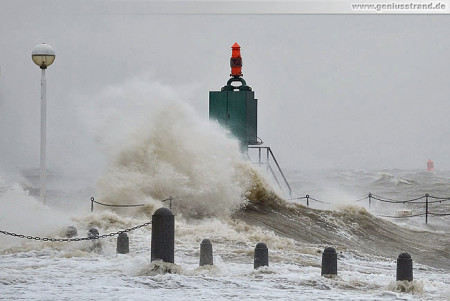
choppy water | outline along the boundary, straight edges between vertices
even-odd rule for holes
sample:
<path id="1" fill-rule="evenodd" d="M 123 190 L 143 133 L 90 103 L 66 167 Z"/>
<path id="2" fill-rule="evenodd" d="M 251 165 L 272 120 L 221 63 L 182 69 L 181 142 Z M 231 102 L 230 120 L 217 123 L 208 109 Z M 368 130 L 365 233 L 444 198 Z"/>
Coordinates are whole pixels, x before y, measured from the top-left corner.
<path id="1" fill-rule="evenodd" d="M 173 195 L 173 210 L 176 215 L 175 266 L 171 266 L 172 273 L 163 273 L 150 260 L 151 225 L 130 232 L 130 254 L 116 256 L 116 237 L 101 238 L 102 252 L 91 252 L 91 242 L 43 242 L 0 234 L 0 300 L 55 300 L 192 300 L 199 299 L 242 300 L 446 300 L 450 294 L 450 239 L 449 216 L 430 216 L 427 225 L 423 216 L 404 218 L 391 218 L 400 210 L 421 211 L 424 204 L 385 203 L 373 200 L 370 207 L 367 199 L 360 199 L 370 193 L 394 200 L 407 200 L 427 194 L 443 197 L 450 197 L 450 171 L 429 172 L 400 170 L 380 171 L 364 171 L 344 170 L 307 172 L 302 170 L 287 170 L 287 177 L 292 186 L 294 199 L 288 200 L 264 172 L 242 158 L 237 141 L 226 138 L 226 133 L 215 125 L 194 117 L 190 109 L 180 104 L 168 104 L 160 107 L 156 105 L 137 128 L 126 134 L 114 136 L 111 143 L 101 140 L 109 155 L 108 167 L 95 182 L 92 177 L 78 176 L 63 167 L 58 171 L 49 170 L 47 206 L 38 201 L 38 174 L 36 169 L 24 169 L 17 173 L 0 173 L 0 230 L 38 237 L 63 237 L 68 226 L 75 226 L 83 238 L 91 227 L 96 227 L 102 235 L 147 223 L 155 209 L 165 205 L 159 201 Z M 403 252 L 410 252 L 414 261 L 414 281 L 410 283 L 395 283 L 396 257 Z M 328 246 L 336 247 L 338 254 L 338 276 L 334 279 L 320 277 L 321 251 Z M 215 258 L 213 267 L 199 268 L 199 244 L 205 238 L 212 240 Z M 254 271 L 253 266 L 253 249 L 259 241 L 269 246 L 269 267 Z M 142 207 L 122 209 L 94 205 L 94 212 L 90 212 L 90 196 L 106 204 L 146 204 Z M 449 201 L 430 204 L 432 212 L 449 213 Z M 306 194 L 311 195 L 310 207 L 304 207 Z M 113 134 L 112 125 L 104 126 Z"/>
<path id="2" fill-rule="evenodd" d="M 334 171 L 307 173 L 288 171 L 296 195 L 310 194 L 314 198 L 333 204 L 310 202 L 310 208 L 294 204 L 306 200 L 295 200 L 285 204 L 270 194 L 261 202 L 246 203 L 246 207 L 226 215 L 192 216 L 174 201 L 174 211 L 178 213 L 176 220 L 176 249 L 174 274 L 158 273 L 150 261 L 150 226 L 129 233 L 131 254 L 116 256 L 115 251 L 115 238 L 102 239 L 103 253 L 99 254 L 90 252 L 90 242 L 40 242 L 2 236 L 1 246 L 0 277 L 1 299 L 70 300 L 75 297 L 81 300 L 105 299 L 120 300 L 174 299 L 179 300 L 205 299 L 236 300 L 264 299 L 335 300 L 446 300 L 450 294 L 449 258 L 450 242 L 448 217 L 430 217 L 428 225 L 422 217 L 398 219 L 376 217 L 408 206 L 401 204 L 384 204 L 374 200 L 369 210 L 367 200 L 356 203 L 352 202 L 369 191 L 394 199 L 402 199 L 419 196 L 425 193 L 444 196 L 449 189 L 448 172 L 431 173 L 411 171 Z M 31 195 L 19 185 L 11 185 L 3 180 L 1 187 L 1 212 L 0 219 L 3 230 L 32 235 L 55 237 L 62 234 L 68 225 L 75 225 L 82 237 L 92 225 L 98 227 L 102 235 L 147 222 L 154 207 L 111 211 L 96 205 L 94 213 L 90 213 L 90 200 L 81 196 L 93 191 L 93 186 L 80 189 L 80 200 L 74 212 L 61 212 L 61 203 L 53 201 L 54 208 L 42 206 L 37 200 L 37 196 Z M 414 283 L 395 283 L 396 256 L 403 251 L 411 252 L 414 260 Z M 338 252 L 338 277 L 334 279 L 320 277 L 321 250 L 327 246 L 335 246 Z M 215 267 L 198 268 L 199 244 L 204 237 L 213 241 Z M 253 271 L 253 249 L 258 242 L 264 242 L 269 246 L 270 267 Z M 58 199 L 63 192 L 54 187 L 71 180 L 56 177 L 49 181 L 49 188 L 56 190 L 52 197 Z M 28 184 L 36 180 L 34 175 L 27 173 Z M 436 206 L 449 209 L 445 202 Z"/>

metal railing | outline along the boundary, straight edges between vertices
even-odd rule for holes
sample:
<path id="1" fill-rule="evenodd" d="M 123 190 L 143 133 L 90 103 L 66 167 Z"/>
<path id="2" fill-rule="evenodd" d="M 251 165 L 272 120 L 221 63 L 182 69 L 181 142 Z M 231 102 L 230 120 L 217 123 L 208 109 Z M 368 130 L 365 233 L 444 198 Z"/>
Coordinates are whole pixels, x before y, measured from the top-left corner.
<path id="1" fill-rule="evenodd" d="M 256 146 L 248 146 L 249 149 L 257 149 L 258 151 L 258 162 L 256 162 L 259 166 L 266 164 L 267 168 L 267 169 L 272 175 L 281 190 L 283 190 L 282 186 L 275 172 L 270 163 L 272 157 L 272 160 L 275 164 L 277 169 L 283 180 L 283 181 L 289 192 L 289 196 L 292 197 L 292 190 L 283 172 L 270 147 Z M 265 157 L 265 161 L 263 161 L 263 158 L 262 153 L 264 149 L 266 152 Z M 249 157 L 250 159 L 250 154 Z"/>

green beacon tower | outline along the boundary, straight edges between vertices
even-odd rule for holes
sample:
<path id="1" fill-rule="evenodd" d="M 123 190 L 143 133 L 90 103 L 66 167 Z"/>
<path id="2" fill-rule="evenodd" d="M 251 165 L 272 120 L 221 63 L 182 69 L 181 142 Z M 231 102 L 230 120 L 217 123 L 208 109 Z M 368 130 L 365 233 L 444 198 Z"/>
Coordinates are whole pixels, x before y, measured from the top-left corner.
<path id="1" fill-rule="evenodd" d="M 254 98 L 254 91 L 248 86 L 242 76 L 242 58 L 240 54 L 240 47 L 236 42 L 232 47 L 232 56 L 230 60 L 231 71 L 230 78 L 227 82 L 226 86 L 222 87 L 220 91 L 209 91 L 209 116 L 210 120 L 217 120 L 220 125 L 230 131 L 233 136 L 239 140 L 242 150 L 247 151 L 248 146 L 259 144 L 257 136 L 257 99 Z M 234 87 L 233 83 L 239 84 Z"/>

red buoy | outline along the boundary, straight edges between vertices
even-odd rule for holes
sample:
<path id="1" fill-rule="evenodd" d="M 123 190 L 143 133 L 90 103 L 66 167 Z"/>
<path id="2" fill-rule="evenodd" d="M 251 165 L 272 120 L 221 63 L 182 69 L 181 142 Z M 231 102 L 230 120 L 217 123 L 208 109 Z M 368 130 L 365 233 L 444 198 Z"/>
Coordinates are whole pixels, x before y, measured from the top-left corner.
<path id="1" fill-rule="evenodd" d="M 434 162 L 432 160 L 428 160 L 427 165 L 427 170 L 430 171 L 434 171 Z"/>

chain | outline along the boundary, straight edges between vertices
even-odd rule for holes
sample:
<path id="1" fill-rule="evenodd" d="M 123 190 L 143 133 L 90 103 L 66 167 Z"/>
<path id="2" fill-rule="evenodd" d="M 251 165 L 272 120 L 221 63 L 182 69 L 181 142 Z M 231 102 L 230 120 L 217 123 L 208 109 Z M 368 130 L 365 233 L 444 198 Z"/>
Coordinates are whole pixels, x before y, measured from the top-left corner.
<path id="1" fill-rule="evenodd" d="M 440 216 L 450 216 L 450 213 L 428 213 L 429 215 Z"/>
<path id="2" fill-rule="evenodd" d="M 436 199 L 443 201 L 450 201 L 450 197 L 440 197 L 429 195 L 429 198 Z"/>
<path id="3" fill-rule="evenodd" d="M 125 204 L 121 205 L 111 204 L 107 204 L 96 201 L 95 201 L 94 197 L 91 197 L 91 202 L 94 203 L 104 206 L 113 207 L 141 207 L 146 205 L 144 204 Z M 169 198 L 162 200 L 160 201 L 162 202 L 171 201 L 174 199 L 171 195 Z"/>
<path id="4" fill-rule="evenodd" d="M 316 198 L 309 197 L 309 199 L 320 203 L 327 204 L 332 204 L 329 202 L 327 202 L 315 199 Z"/>
<path id="5" fill-rule="evenodd" d="M 171 195 L 169 198 L 162 200 L 161 201 L 161 202 L 172 201 L 174 199 Z"/>
<path id="6" fill-rule="evenodd" d="M 365 200 L 369 198 L 369 196 L 365 196 L 363 197 L 361 197 L 361 198 L 354 201 L 351 203 L 359 202 Z M 373 196 L 371 195 L 370 195 L 371 198 Z"/>
<path id="7" fill-rule="evenodd" d="M 380 215 L 376 215 L 380 217 L 393 218 L 408 218 L 420 216 L 426 215 L 426 213 L 418 213 L 420 214 L 416 214 L 405 216 L 394 216 Z"/>
<path id="8" fill-rule="evenodd" d="M 102 203 L 94 200 L 94 197 L 91 197 L 91 202 L 101 205 L 105 206 L 114 207 L 138 207 L 145 206 L 145 204 L 133 204 L 123 205 L 107 204 Z"/>
<path id="9" fill-rule="evenodd" d="M 104 234 L 99 236 L 86 237 L 78 238 L 49 238 L 45 237 L 41 238 L 42 237 L 33 236 L 18 234 L 11 232 L 0 230 L 0 233 L 11 236 L 15 237 L 28 239 L 31 240 L 41 241 L 60 242 L 67 242 L 80 241 L 93 240 L 103 238 L 112 237 L 118 235 L 122 233 L 126 233 L 149 225 L 153 222 L 150 221 L 140 225 L 132 227 L 127 229 L 114 232 L 108 234 Z"/>

